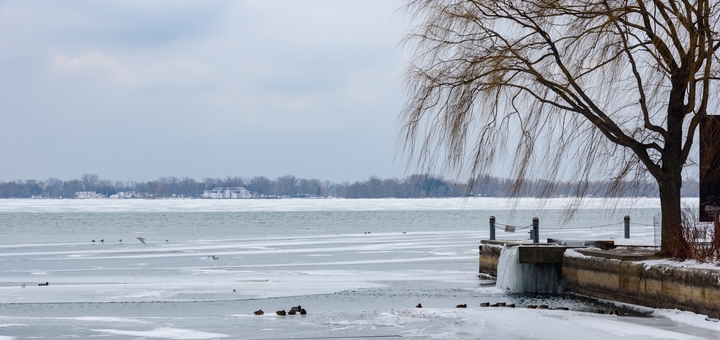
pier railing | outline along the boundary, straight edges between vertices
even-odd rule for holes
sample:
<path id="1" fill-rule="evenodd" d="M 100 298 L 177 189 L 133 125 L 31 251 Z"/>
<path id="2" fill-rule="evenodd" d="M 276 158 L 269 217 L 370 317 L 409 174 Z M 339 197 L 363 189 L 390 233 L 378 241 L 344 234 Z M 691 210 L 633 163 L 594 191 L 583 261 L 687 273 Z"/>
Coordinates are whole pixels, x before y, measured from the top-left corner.
<path id="1" fill-rule="evenodd" d="M 533 240 L 533 243 L 539 243 L 539 237 L 540 227 L 539 218 L 534 217 L 531 224 L 527 225 L 513 225 L 502 223 L 498 223 L 495 216 L 491 216 L 489 220 L 490 240 L 496 240 L 496 231 L 498 230 L 509 233 L 514 233 L 523 230 L 528 230 L 529 238 Z M 615 223 L 577 227 L 543 227 L 542 230 L 577 230 L 606 229 L 622 228 L 624 236 L 624 238 L 629 239 L 631 234 L 631 221 L 630 216 L 625 215 L 621 223 Z M 653 226 L 645 224 L 637 224 L 635 225 L 650 226 Z"/>
<path id="2" fill-rule="evenodd" d="M 490 240 L 496 240 L 497 232 L 514 233 L 521 231 L 527 231 L 529 235 L 528 239 L 532 240 L 532 243 L 539 243 L 541 229 L 552 234 L 552 237 L 558 237 L 560 233 L 587 234 L 583 237 L 598 237 L 598 234 L 614 235 L 610 238 L 620 239 L 618 238 L 631 239 L 631 230 L 640 230 L 635 232 L 635 245 L 651 246 L 660 247 L 661 227 L 659 216 L 654 217 L 653 224 L 631 223 L 631 216 L 624 216 L 622 222 L 582 226 L 541 226 L 539 219 L 535 217 L 529 225 L 516 225 L 498 222 L 495 216 L 491 216 L 489 221 L 490 233 Z M 683 258 L 694 259 L 702 262 L 715 261 L 720 257 L 720 221 L 714 223 L 706 222 L 700 222 L 691 216 L 686 216 L 683 223 L 683 235 L 689 246 L 689 252 Z M 591 230 L 595 232 L 582 233 Z M 597 229 L 596 233 L 593 229 Z"/>

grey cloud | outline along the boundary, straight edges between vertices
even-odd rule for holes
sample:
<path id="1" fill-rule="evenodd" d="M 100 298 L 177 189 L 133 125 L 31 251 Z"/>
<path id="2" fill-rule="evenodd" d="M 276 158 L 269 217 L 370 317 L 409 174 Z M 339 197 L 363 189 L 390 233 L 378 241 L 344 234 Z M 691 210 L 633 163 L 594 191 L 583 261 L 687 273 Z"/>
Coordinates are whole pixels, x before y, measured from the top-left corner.
<path id="1" fill-rule="evenodd" d="M 399 58 L 394 50 L 403 30 L 389 18 L 394 7 L 383 1 L 359 1 L 143 2 L 69 2 L 0 2 L 0 160 L 0 180 L 56 177 L 66 179 L 90 172 L 112 180 L 147 180 L 166 175 L 202 177 L 234 175 L 274 177 L 289 174 L 337 181 L 363 179 L 375 174 L 385 177 L 404 175 L 404 167 L 393 164 L 392 157 L 396 132 L 394 128 L 401 97 L 397 82 Z M 15 21 L 2 17 L 15 12 Z"/>
<path id="2" fill-rule="evenodd" d="M 22 20 L 6 22 L 0 25 L 6 28 L 14 28 L 15 34 L 20 33 L 27 39 L 45 40 L 53 45 L 71 44 L 75 46 L 89 45 L 96 46 L 113 46 L 117 48 L 126 48 L 137 45 L 156 46 L 174 42 L 183 39 L 204 37 L 214 32 L 217 24 L 226 13 L 227 3 L 210 1 L 153 1 L 149 2 L 83 1 L 10 1 L 1 5 L 0 10 L 9 11 L 11 15 L 19 16 Z"/>

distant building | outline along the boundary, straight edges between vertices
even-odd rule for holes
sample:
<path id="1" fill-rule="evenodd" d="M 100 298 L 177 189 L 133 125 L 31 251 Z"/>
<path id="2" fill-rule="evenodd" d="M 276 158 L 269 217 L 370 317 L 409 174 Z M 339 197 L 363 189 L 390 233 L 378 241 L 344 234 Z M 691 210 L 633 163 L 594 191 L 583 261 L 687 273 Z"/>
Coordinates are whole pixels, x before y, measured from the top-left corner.
<path id="1" fill-rule="evenodd" d="M 121 199 L 138 198 L 138 195 L 133 191 L 129 192 L 119 192 L 115 194 L 109 196 L 109 198 L 114 199 Z"/>
<path id="2" fill-rule="evenodd" d="M 253 197 L 252 193 L 243 187 L 236 187 L 232 188 L 226 187 L 217 187 L 211 190 L 205 190 L 202 195 L 203 198 L 220 199 L 248 199 Z"/>
<path id="3" fill-rule="evenodd" d="M 78 191 L 80 192 L 75 192 L 75 198 L 78 199 L 91 199 L 106 198 L 106 196 L 102 194 L 98 194 L 98 193 L 91 191 Z"/>

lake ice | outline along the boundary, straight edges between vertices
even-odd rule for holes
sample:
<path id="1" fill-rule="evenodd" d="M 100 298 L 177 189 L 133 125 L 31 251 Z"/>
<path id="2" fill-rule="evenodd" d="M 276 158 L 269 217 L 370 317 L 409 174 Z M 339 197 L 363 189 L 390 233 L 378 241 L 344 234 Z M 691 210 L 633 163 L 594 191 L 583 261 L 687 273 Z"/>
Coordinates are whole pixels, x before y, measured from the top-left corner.
<path id="1" fill-rule="evenodd" d="M 647 244 L 653 241 L 652 217 L 660 211 L 655 200 L 628 201 L 609 207 L 599 199 L 584 202 L 574 220 L 564 221 L 566 200 L 483 199 L 401 200 L 156 200 L 0 200 L 0 340 L 35 338 L 171 339 L 386 338 L 443 339 L 623 339 L 716 339 L 720 334 L 718 323 L 704 321 L 704 316 L 686 312 L 630 308 L 568 296 L 508 294 L 494 287 L 492 280 L 478 278 L 478 244 L 488 237 L 488 217 L 494 215 L 500 223 L 526 226 L 534 215 L 541 219 L 541 237 L 622 238 L 622 217 L 628 213 L 633 219 L 632 240 Z M 571 311 L 479 307 L 481 302 L 504 302 L 525 306 L 531 303 L 570 307 Z M 300 305 L 308 310 L 308 315 L 277 316 L 274 311 Z M 596 310 L 620 309 L 624 316 L 598 315 Z M 498 238 L 527 238 L 526 233 L 498 233 Z M 267 312 L 262 316 L 252 315 L 257 308 Z M 138 235 L 145 238 L 147 246 L 136 239 Z M 464 302 L 468 309 L 454 308 Z"/>

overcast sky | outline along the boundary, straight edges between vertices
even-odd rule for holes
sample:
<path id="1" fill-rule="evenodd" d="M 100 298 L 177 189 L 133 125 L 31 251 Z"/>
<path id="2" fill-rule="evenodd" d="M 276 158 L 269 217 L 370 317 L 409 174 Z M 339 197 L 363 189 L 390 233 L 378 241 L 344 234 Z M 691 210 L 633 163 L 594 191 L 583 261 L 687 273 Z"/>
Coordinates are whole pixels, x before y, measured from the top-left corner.
<path id="1" fill-rule="evenodd" d="M 271 178 L 286 175 L 335 181 L 362 180 L 374 175 L 382 177 L 405 177 L 406 161 L 395 152 L 399 128 L 396 120 L 403 100 L 401 77 L 405 59 L 398 43 L 410 25 L 398 11 L 398 0 L 173 1 L 0 1 L 0 180 L 61 178 L 69 180 L 90 172 L 111 180 L 149 180 L 168 175 L 183 177 L 267 176 Z"/>

